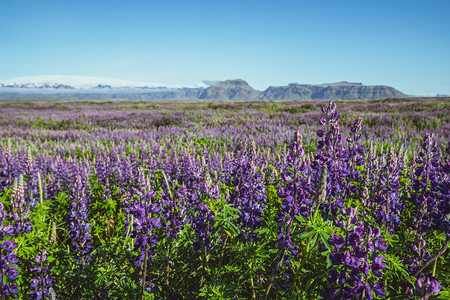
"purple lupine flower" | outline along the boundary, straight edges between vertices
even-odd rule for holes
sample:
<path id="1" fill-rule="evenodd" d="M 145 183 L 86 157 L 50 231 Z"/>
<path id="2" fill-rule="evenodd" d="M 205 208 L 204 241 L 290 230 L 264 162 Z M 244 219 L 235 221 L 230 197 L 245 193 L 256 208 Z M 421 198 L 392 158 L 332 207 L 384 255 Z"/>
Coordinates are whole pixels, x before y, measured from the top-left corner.
<path id="1" fill-rule="evenodd" d="M 197 240 L 193 242 L 193 246 L 195 251 L 199 251 L 203 242 L 206 248 L 211 248 L 211 240 L 210 235 L 211 225 L 214 220 L 214 212 L 210 210 L 206 204 L 199 202 L 198 201 L 194 208 L 194 218 L 192 223 L 192 227 L 196 234 Z"/>
<path id="2" fill-rule="evenodd" d="M 239 212 L 238 222 L 237 226 L 242 229 L 242 236 L 244 239 L 251 238 L 256 239 L 257 235 L 252 231 L 260 227 L 261 223 L 260 220 L 262 213 L 266 207 L 266 187 L 263 175 L 261 172 L 257 171 L 255 160 L 256 160 L 256 150 L 253 142 L 249 155 L 245 147 L 240 153 L 240 156 L 231 162 L 232 166 L 231 174 L 229 179 L 235 188 L 230 196 L 230 202 Z"/>
<path id="3" fill-rule="evenodd" d="M 149 182 L 144 176 L 143 170 L 140 166 L 138 169 L 139 179 L 139 189 L 132 187 L 132 202 L 128 204 L 130 205 L 129 212 L 133 217 L 131 237 L 135 239 L 133 251 L 138 251 L 138 255 L 134 259 L 136 266 L 140 267 L 146 258 L 152 260 L 153 258 L 155 246 L 158 244 L 158 236 L 154 231 L 161 226 L 159 213 L 160 211 L 160 206 L 158 202 L 154 202 L 154 198 L 156 197 L 156 193 L 150 186 Z"/>
<path id="4" fill-rule="evenodd" d="M 363 222 L 358 222 L 357 213 L 354 208 L 350 207 L 342 211 L 346 219 L 345 225 L 343 226 L 346 232 L 346 237 L 338 235 L 332 234 L 328 241 L 336 250 L 332 250 L 329 257 L 331 262 L 334 267 L 328 271 L 328 282 L 332 285 L 336 285 L 336 288 L 327 287 L 324 292 L 324 296 L 333 299 L 361 298 L 363 295 L 370 300 L 372 296 L 372 290 L 378 295 L 382 295 L 386 293 L 382 282 L 378 281 L 372 284 L 370 283 L 372 276 L 379 277 L 383 276 L 382 270 L 386 267 L 383 256 L 377 254 L 388 249 L 384 239 L 380 238 L 380 230 L 377 228 L 373 229 L 368 226 L 364 226 Z"/>
<path id="5" fill-rule="evenodd" d="M 212 199 L 212 197 L 218 198 L 220 195 L 216 192 L 211 193 L 210 191 L 217 189 L 213 185 L 208 177 L 206 182 L 198 184 L 198 188 L 190 194 L 194 207 L 194 211 L 191 217 L 191 226 L 196 234 L 197 239 L 193 242 L 193 246 L 195 251 L 200 251 L 202 244 L 208 249 L 212 248 L 211 247 L 211 230 L 214 223 L 215 217 L 215 213 L 208 207 L 209 199 Z"/>
<path id="6" fill-rule="evenodd" d="M 89 198 L 86 190 L 86 186 L 83 182 L 81 176 L 77 175 L 73 184 L 72 193 L 69 197 L 69 211 L 70 209 L 69 218 L 69 223 L 70 239 L 72 240 L 71 251 L 74 255 L 76 263 L 81 261 L 82 266 L 89 261 L 91 261 L 91 256 L 90 252 L 92 247 L 91 242 L 90 225 L 88 221 Z"/>
<path id="7" fill-rule="evenodd" d="M 311 166 L 315 173 L 312 177 L 314 181 L 318 181 L 325 164 L 327 167 L 325 201 L 319 203 L 324 219 L 335 218 L 340 209 L 344 207 L 344 199 L 351 194 L 355 194 L 359 191 L 351 182 L 354 180 L 361 180 L 361 173 L 355 169 L 355 165 L 360 165 L 364 163 L 363 159 L 361 155 L 364 151 L 364 146 L 355 144 L 361 137 L 360 131 L 362 119 L 356 119 L 351 130 L 351 135 L 347 139 L 347 148 L 345 145 L 339 122 L 339 115 L 336 109 L 336 104 L 330 100 L 328 107 L 322 107 L 323 116 L 320 119 L 319 123 L 325 127 L 326 131 L 320 129 L 317 133 L 318 137 L 316 157 Z"/>
<path id="8" fill-rule="evenodd" d="M 411 246 L 414 253 L 414 257 L 407 257 L 404 261 L 409 266 L 409 270 L 417 277 L 416 285 L 429 284 L 433 283 L 433 287 L 439 285 L 437 281 L 429 276 L 422 273 L 420 267 L 432 256 L 425 248 L 426 243 L 425 238 L 428 231 L 435 230 L 443 232 L 447 235 L 447 240 L 450 236 L 450 223 L 447 217 L 450 212 L 450 193 L 448 188 L 449 184 L 449 175 L 444 163 L 440 162 L 441 155 L 436 142 L 432 134 L 425 134 L 423 139 L 422 148 L 418 156 L 414 161 L 415 165 L 411 196 L 410 198 L 405 197 L 413 211 L 413 218 L 414 224 L 410 224 L 414 229 L 416 233 L 415 243 Z M 430 293 L 424 290 L 422 293 L 427 298 Z"/>
<path id="9" fill-rule="evenodd" d="M 395 227 L 401 224 L 401 221 L 399 215 L 399 210 L 403 207 L 403 203 L 400 200 L 399 195 L 400 185 L 399 176 L 400 172 L 403 168 L 403 163 L 398 154 L 397 155 L 392 147 L 386 157 L 381 160 L 383 161 L 373 162 L 370 164 L 368 177 L 371 177 L 376 182 L 371 187 L 373 193 L 373 197 L 375 209 L 375 219 L 378 224 L 386 227 L 389 231 L 394 232 Z M 372 166 L 374 162 L 379 164 L 377 167 Z"/>
<path id="10" fill-rule="evenodd" d="M 278 233 L 277 237 L 280 257 L 274 269 L 266 291 L 266 296 L 270 291 L 271 287 L 275 280 L 275 276 L 278 272 L 282 262 L 288 267 L 284 272 L 281 288 L 287 288 L 285 282 L 292 278 L 291 261 L 291 256 L 298 256 L 298 248 L 293 242 L 291 234 L 292 227 L 296 216 L 308 217 L 310 209 L 308 206 L 312 203 L 310 191 L 311 187 L 307 178 L 307 166 L 303 158 L 305 153 L 302 144 L 302 135 L 297 131 L 290 145 L 290 150 L 288 155 L 285 160 L 285 165 L 281 177 L 284 182 L 278 191 L 278 195 L 282 200 L 281 211 L 278 212 L 275 221 L 279 223 Z"/>
<path id="11" fill-rule="evenodd" d="M 7 220 L 7 215 L 6 211 L 4 211 L 5 208 L 3 203 L 1 201 L 0 204 L 0 237 L 3 238 L 6 236 L 13 236 L 15 232 L 15 229 L 13 225 L 8 222 L 6 222 Z"/>
<path id="12" fill-rule="evenodd" d="M 293 244 L 291 234 L 289 233 L 296 216 L 300 216 L 307 217 L 310 212 L 310 205 L 312 202 L 312 196 L 311 187 L 307 178 L 308 171 L 308 167 L 302 159 L 305 154 L 302 144 L 302 135 L 296 132 L 290 146 L 290 150 L 287 161 L 286 169 L 282 172 L 281 177 L 283 184 L 278 191 L 278 195 L 282 200 L 281 211 L 278 212 L 275 220 L 281 224 L 278 233 L 278 245 L 284 249 L 289 249 L 291 255 L 298 256 L 298 248 Z M 290 255 L 286 255 L 284 261 L 285 265 L 289 265 Z"/>
<path id="13" fill-rule="evenodd" d="M 166 238 L 172 237 L 177 238 L 178 233 L 183 229 L 185 224 L 187 223 L 187 219 L 186 215 L 187 211 L 187 190 L 185 186 L 174 188 L 173 194 L 166 189 L 162 192 L 160 203 L 161 203 L 161 226 L 166 233 Z M 173 186 L 177 186 L 176 181 Z"/>
<path id="14" fill-rule="evenodd" d="M 450 203 L 450 193 L 448 188 L 449 182 L 449 173 L 444 164 L 440 162 L 441 155 L 436 143 L 433 139 L 433 134 L 426 134 L 423 139 L 422 150 L 419 154 L 419 156 L 415 161 L 416 164 L 414 173 L 413 186 L 414 191 L 409 199 L 416 212 L 414 217 L 415 225 L 415 230 L 420 233 L 426 230 L 433 229 L 445 232 L 450 237 L 450 224 L 446 217 L 450 212 L 449 201 Z"/>
<path id="15" fill-rule="evenodd" d="M 381 281 L 377 281 L 372 287 L 374 291 L 377 295 L 384 296 L 386 295 L 385 284 Z"/>
<path id="16" fill-rule="evenodd" d="M 14 282 L 19 274 L 17 264 L 19 261 L 15 253 L 11 252 L 17 247 L 14 240 L 4 240 L 1 245 L 0 252 L 0 274 L 2 274 L 1 279 L 2 289 L 0 290 L 0 294 L 3 295 L 17 294 L 19 292 L 18 289 L 17 283 Z"/>
<path id="17" fill-rule="evenodd" d="M 0 189 L 2 190 L 7 187 L 11 187 L 13 182 L 13 178 L 15 178 L 19 175 L 17 165 L 18 165 L 14 154 L 12 148 L 10 139 L 8 139 L 6 146 L 1 150 L 3 150 L 0 157 L 1 159 L 0 178 L 1 176 L 0 183 Z"/>
<path id="18" fill-rule="evenodd" d="M 35 256 L 35 260 L 36 264 L 31 268 L 30 267 L 30 272 L 36 276 L 30 280 L 30 286 L 31 290 L 30 292 L 31 296 L 30 299 L 35 299 L 37 300 L 42 299 L 51 298 L 54 292 L 52 287 L 55 283 L 55 279 L 49 275 L 49 271 L 51 270 L 52 266 L 51 264 L 44 264 L 47 259 L 47 253 L 46 249 L 43 249 L 42 253 Z"/>
<path id="19" fill-rule="evenodd" d="M 426 275 L 422 274 L 422 275 L 418 277 L 414 284 L 414 291 L 415 295 L 424 297 L 421 299 L 428 299 L 428 297 L 432 295 L 436 295 L 440 292 L 441 288 L 441 286 L 439 282 L 433 277 L 429 275 Z"/>

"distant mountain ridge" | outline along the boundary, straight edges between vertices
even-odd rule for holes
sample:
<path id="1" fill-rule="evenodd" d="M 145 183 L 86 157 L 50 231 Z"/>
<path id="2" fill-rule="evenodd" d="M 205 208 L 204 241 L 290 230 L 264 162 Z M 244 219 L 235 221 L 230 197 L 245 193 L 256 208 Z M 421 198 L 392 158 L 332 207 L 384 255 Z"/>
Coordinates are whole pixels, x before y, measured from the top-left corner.
<path id="1" fill-rule="evenodd" d="M 372 86 L 367 86 L 360 83 L 338 82 L 338 83 L 315 85 L 311 85 L 292 83 L 287 86 L 275 87 L 272 86 L 266 89 L 263 93 L 264 95 L 262 99 L 283 100 L 297 100 L 320 99 L 368 99 L 391 98 L 405 98 L 407 95 L 391 87 L 382 85 Z"/>
<path id="2" fill-rule="evenodd" d="M 127 100 L 305 100 L 328 99 L 369 99 L 392 98 L 405 98 L 409 96 L 391 87 L 382 85 L 371 86 L 345 81 L 322 84 L 305 84 L 291 83 L 286 86 L 271 86 L 263 91 L 253 89 L 246 81 L 239 79 L 220 81 L 209 81 L 195 86 L 165 85 L 153 83 L 134 82 L 124 80 L 94 77 L 52 75 L 48 76 L 26 77 L 0 81 L 0 100 L 64 99 L 77 100 L 102 100 L 106 99 Z"/>
<path id="3" fill-rule="evenodd" d="M 341 82 L 326 84 L 315 85 L 291 83 L 287 86 L 271 86 L 263 91 L 256 90 L 249 86 L 247 82 L 240 79 L 219 82 L 209 87 L 200 95 L 200 99 L 229 100 L 249 100 L 253 99 L 266 100 L 304 100 L 327 99 L 368 99 L 391 98 L 404 98 L 409 96 L 389 86 L 366 86 L 361 83 Z"/>

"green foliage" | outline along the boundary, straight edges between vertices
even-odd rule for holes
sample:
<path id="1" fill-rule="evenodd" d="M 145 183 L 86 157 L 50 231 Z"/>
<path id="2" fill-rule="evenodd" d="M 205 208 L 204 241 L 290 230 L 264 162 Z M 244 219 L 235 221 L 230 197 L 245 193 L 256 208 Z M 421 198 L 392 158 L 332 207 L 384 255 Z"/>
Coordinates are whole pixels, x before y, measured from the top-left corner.
<path id="1" fill-rule="evenodd" d="M 161 127 L 173 126 L 177 126 L 181 125 L 181 121 L 178 119 L 172 118 L 165 116 L 158 119 L 153 120 L 152 125 L 158 128 Z"/>

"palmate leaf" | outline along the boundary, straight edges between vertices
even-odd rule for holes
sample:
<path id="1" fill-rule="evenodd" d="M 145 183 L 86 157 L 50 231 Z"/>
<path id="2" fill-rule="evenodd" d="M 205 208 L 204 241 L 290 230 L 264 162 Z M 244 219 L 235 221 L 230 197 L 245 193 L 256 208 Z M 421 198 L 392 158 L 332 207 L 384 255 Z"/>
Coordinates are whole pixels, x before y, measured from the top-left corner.
<path id="1" fill-rule="evenodd" d="M 308 222 L 307 225 L 310 228 L 312 228 L 312 230 L 303 233 L 299 235 L 299 239 L 304 239 L 309 238 L 311 239 L 310 246 L 312 248 L 316 246 L 318 241 L 318 237 L 320 236 L 321 241 L 324 243 L 327 248 L 327 249 L 331 250 L 331 248 L 328 242 L 328 239 L 333 231 L 332 224 L 330 221 L 325 221 L 327 222 L 322 222 L 319 226 L 311 222 Z"/>
<path id="2" fill-rule="evenodd" d="M 215 228 L 220 228 L 224 230 L 225 233 L 231 237 L 239 235 L 240 231 L 240 230 L 235 224 L 233 221 L 237 219 L 238 217 L 239 210 L 236 209 L 232 207 L 228 204 L 225 204 L 222 212 L 216 215 L 215 220 L 215 222 L 213 226 Z"/>
<path id="3" fill-rule="evenodd" d="M 29 258 L 33 257 L 36 253 L 34 247 L 28 245 L 24 245 L 19 248 L 19 246 L 17 252 L 17 253 L 21 255 L 22 256 Z"/>
<path id="4" fill-rule="evenodd" d="M 391 255 L 385 254 L 386 268 L 388 270 L 393 270 L 391 271 L 398 275 L 396 276 L 400 276 L 405 279 L 406 279 L 412 283 L 413 283 L 410 274 L 401 260 L 400 257 Z"/>

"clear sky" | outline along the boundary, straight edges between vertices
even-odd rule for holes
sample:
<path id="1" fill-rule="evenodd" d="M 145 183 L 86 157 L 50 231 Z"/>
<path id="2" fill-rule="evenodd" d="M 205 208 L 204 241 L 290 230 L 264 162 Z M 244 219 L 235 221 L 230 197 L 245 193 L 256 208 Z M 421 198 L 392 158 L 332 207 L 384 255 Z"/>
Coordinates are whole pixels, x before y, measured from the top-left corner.
<path id="1" fill-rule="evenodd" d="M 408 94 L 421 95 L 450 94 L 450 0 L 442 0 L 312 1 L 229 0 L 225 1 L 116 0 L 2 0 L 0 6 L 0 80 L 16 77 L 54 74 L 95 76 L 173 84 L 195 84 L 204 80 L 245 79 L 255 88 L 262 90 L 271 85 L 286 85 L 291 82 L 304 83 L 325 83 L 347 80 L 371 85 L 383 84 L 392 86 Z"/>

